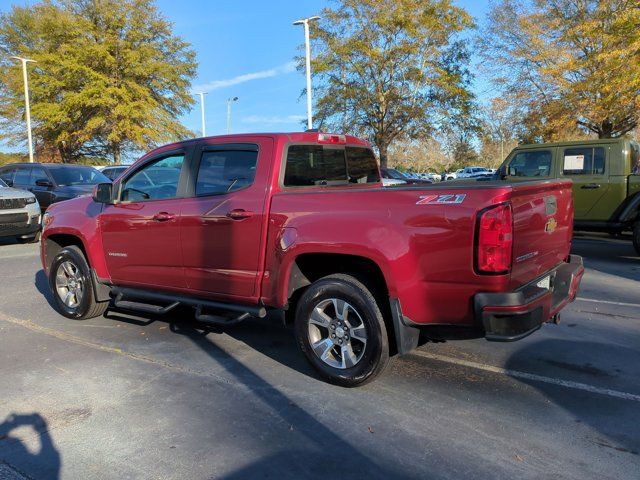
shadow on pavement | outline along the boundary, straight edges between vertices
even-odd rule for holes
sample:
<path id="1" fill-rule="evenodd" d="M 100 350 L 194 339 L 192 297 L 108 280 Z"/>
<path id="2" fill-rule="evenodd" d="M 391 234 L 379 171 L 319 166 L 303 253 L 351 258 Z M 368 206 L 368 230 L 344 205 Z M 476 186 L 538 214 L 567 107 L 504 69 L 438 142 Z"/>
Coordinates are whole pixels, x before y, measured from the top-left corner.
<path id="1" fill-rule="evenodd" d="M 631 242 L 612 239 L 604 237 L 593 237 L 575 236 L 572 245 L 571 252 L 584 258 L 586 267 L 608 274 L 633 280 L 640 281 L 640 258 L 636 252 Z"/>
<path id="2" fill-rule="evenodd" d="M 328 427 L 305 410 L 276 386 L 266 380 L 252 369 L 246 366 L 220 346 L 208 338 L 209 331 L 196 329 L 182 322 L 171 324 L 172 331 L 186 336 L 197 346 L 250 391 L 255 398 L 286 424 L 295 426 L 297 432 L 304 437 L 313 447 L 303 451 L 293 445 L 273 456 L 261 459 L 224 478 L 339 478 L 343 479 L 380 478 L 411 478 L 397 465 L 393 465 L 393 469 L 383 466 L 384 459 L 370 457 Z M 251 325 L 246 331 L 254 330 Z M 280 346 L 277 350 L 286 350 Z"/>
<path id="3" fill-rule="evenodd" d="M 0 426 L 0 462 L 4 461 L 12 467 L 29 474 L 29 478 L 55 479 L 59 478 L 61 462 L 60 454 L 56 448 L 49 433 L 47 423 L 41 415 L 37 413 L 30 414 L 13 414 L 8 416 Z M 29 427 L 38 434 L 40 447 L 37 453 L 32 453 L 20 439 L 12 435 L 14 431 L 25 427 Z"/>
<path id="4" fill-rule="evenodd" d="M 634 377 L 635 366 L 640 362 L 640 352 L 617 345 L 608 345 L 599 343 L 548 339 L 527 346 L 515 352 L 504 365 L 506 369 L 533 373 L 539 375 L 563 379 L 569 381 L 597 386 L 604 389 L 626 391 L 618 377 L 624 374 L 625 369 L 630 368 L 630 376 Z M 529 380 L 518 377 L 514 380 L 527 384 L 541 392 L 551 401 L 572 414 L 576 423 L 584 424 L 596 432 L 586 434 L 587 440 L 600 447 L 639 456 L 640 448 L 640 409 L 637 401 L 613 397 L 533 380 Z M 581 352 L 588 352 L 587 362 L 581 355 L 574 355 Z"/>
<path id="5" fill-rule="evenodd" d="M 44 270 L 40 269 L 35 275 L 34 284 L 39 293 L 44 297 L 49 305 L 54 309 L 56 309 L 56 305 L 54 303 L 52 293 L 49 287 L 48 280 L 47 276 L 45 275 Z"/>

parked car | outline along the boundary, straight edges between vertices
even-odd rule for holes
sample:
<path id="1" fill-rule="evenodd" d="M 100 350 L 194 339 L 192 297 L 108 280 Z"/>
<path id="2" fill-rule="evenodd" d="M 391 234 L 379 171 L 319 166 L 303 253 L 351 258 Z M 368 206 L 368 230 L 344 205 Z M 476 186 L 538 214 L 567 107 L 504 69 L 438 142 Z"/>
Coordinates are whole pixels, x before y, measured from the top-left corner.
<path id="1" fill-rule="evenodd" d="M 381 178 L 383 187 L 389 187 L 403 185 L 407 185 L 407 181 L 403 180 L 394 179 L 388 178 Z"/>
<path id="2" fill-rule="evenodd" d="M 455 180 L 457 177 L 457 172 L 443 172 L 441 175 L 441 181 L 446 181 Z"/>
<path id="3" fill-rule="evenodd" d="M 328 380 L 344 386 L 356 386 L 373 379 L 384 370 L 392 353 L 405 354 L 417 346 L 419 337 L 435 340 L 474 336 L 499 341 L 518 340 L 556 318 L 561 309 L 576 296 L 583 270 L 581 257 L 570 255 L 572 219 L 571 182 L 558 180 L 539 182 L 470 182 L 456 185 L 426 184 L 421 187 L 382 189 L 376 158 L 368 142 L 350 136 L 308 132 L 283 134 L 242 134 L 196 139 L 164 146 L 142 157 L 115 182 L 97 185 L 93 194 L 50 206 L 45 216 L 41 256 L 57 310 L 68 318 L 81 319 L 102 315 L 111 300 L 116 308 L 162 314 L 180 305 L 192 305 L 198 321 L 219 326 L 235 324 L 251 315 L 263 318 L 269 309 L 284 309 L 287 320 L 295 323 L 295 340 L 310 363 Z M 160 167 L 180 171 L 170 184 L 139 186 L 136 182 L 144 173 Z"/>
<path id="4" fill-rule="evenodd" d="M 465 178 L 473 178 L 483 176 L 492 175 L 491 171 L 484 167 L 466 167 L 466 168 L 456 171 L 456 179 Z"/>
<path id="5" fill-rule="evenodd" d="M 569 179 L 573 181 L 573 194 L 575 206 L 574 229 L 584 231 L 602 231 L 614 234 L 631 231 L 635 249 L 640 255 L 640 176 L 637 169 L 640 161 L 640 147 L 638 143 L 629 139 L 624 138 L 527 145 L 516 147 L 507 157 L 497 173 L 500 178 L 509 182 L 528 181 L 532 179 Z"/>
<path id="6" fill-rule="evenodd" d="M 114 180 L 120 176 L 128 167 L 129 166 L 125 166 L 119 165 L 121 166 L 109 166 L 105 167 L 100 170 L 103 174 L 104 175 L 113 181 Z"/>
<path id="7" fill-rule="evenodd" d="M 0 236 L 3 237 L 11 236 L 21 243 L 27 243 L 38 242 L 40 237 L 41 221 L 41 214 L 40 207 L 36 198 L 32 193 L 22 190 L 9 187 L 5 182 L 0 179 Z"/>
<path id="8" fill-rule="evenodd" d="M 413 178 L 402 173 L 395 169 L 391 168 L 381 168 L 381 172 L 382 178 L 390 179 L 395 180 L 400 180 L 405 182 L 410 185 L 423 184 L 432 182 L 429 180 L 424 180 Z"/>
<path id="9" fill-rule="evenodd" d="M 15 163 L 0 167 L 0 177 L 9 186 L 30 191 L 35 195 L 43 212 L 53 203 L 83 195 L 87 195 L 91 193 L 94 185 L 111 180 L 91 166 L 45 163 Z"/>
<path id="10" fill-rule="evenodd" d="M 419 174 L 420 179 L 427 180 L 429 180 L 433 182 L 440 182 L 441 180 L 441 175 L 438 174 L 434 172 L 425 172 Z"/>

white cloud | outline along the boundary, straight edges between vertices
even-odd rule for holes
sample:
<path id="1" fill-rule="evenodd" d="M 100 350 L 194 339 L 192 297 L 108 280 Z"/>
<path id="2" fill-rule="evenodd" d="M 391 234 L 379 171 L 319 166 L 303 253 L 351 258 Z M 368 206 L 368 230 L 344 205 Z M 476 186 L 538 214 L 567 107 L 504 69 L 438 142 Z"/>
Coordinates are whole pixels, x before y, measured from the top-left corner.
<path id="1" fill-rule="evenodd" d="M 198 92 L 202 91 L 209 92 L 215 90 L 220 89 L 239 84 L 254 80 L 268 78 L 290 73 L 296 71 L 296 63 L 292 61 L 285 64 L 266 70 L 239 75 L 228 79 L 216 80 L 203 84 L 195 86 L 194 91 Z"/>
<path id="2" fill-rule="evenodd" d="M 307 118 L 303 115 L 272 116 L 251 115 L 251 116 L 244 117 L 240 120 L 244 123 L 269 125 L 282 124 L 298 123 Z"/>

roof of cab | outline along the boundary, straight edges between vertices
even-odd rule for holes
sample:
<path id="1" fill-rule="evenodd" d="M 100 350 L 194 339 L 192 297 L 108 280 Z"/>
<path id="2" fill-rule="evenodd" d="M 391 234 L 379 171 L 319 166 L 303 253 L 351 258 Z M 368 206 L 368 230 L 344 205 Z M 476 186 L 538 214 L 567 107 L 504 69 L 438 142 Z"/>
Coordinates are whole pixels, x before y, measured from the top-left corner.
<path id="1" fill-rule="evenodd" d="M 160 146 L 158 149 L 166 150 L 179 147 L 204 140 L 214 140 L 235 142 L 250 138 L 254 138 L 258 136 L 274 138 L 276 140 L 281 140 L 288 142 L 318 143 L 353 144 L 371 147 L 369 142 L 358 137 L 349 135 L 321 132 L 257 132 L 255 133 L 246 133 L 219 135 L 193 138 Z M 332 142 L 328 140 L 325 141 L 321 140 L 321 136 L 328 137 L 342 137 L 339 142 Z"/>

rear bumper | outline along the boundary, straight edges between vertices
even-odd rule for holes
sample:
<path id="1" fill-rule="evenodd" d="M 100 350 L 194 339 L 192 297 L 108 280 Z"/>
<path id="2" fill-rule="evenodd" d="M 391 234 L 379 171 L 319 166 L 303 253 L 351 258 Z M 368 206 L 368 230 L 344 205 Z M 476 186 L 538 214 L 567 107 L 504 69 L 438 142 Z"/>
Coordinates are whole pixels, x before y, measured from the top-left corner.
<path id="1" fill-rule="evenodd" d="M 547 322 L 560 312 L 567 304 L 574 300 L 577 294 L 584 271 L 582 257 L 572 255 L 565 263 L 541 277 L 513 292 L 503 293 L 481 293 L 474 296 L 474 305 L 476 317 L 481 322 L 485 332 L 485 339 L 492 341 L 514 341 L 525 337 L 540 328 L 543 323 Z M 550 289 L 542 288 L 536 285 L 550 275 Z"/>

